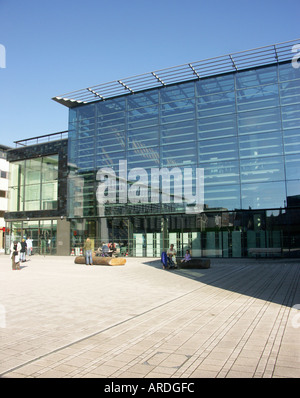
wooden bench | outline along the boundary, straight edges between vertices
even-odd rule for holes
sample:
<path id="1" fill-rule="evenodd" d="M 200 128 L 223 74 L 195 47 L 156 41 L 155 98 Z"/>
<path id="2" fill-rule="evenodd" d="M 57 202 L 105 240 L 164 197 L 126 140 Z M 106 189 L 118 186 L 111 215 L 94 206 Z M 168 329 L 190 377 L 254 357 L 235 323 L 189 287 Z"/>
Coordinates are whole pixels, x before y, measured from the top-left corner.
<path id="1" fill-rule="evenodd" d="M 178 258 L 177 256 L 176 260 L 178 269 L 206 269 L 210 268 L 210 259 L 194 258 L 187 262 L 181 262 L 182 258 Z"/>
<path id="2" fill-rule="evenodd" d="M 125 265 L 126 262 L 126 258 L 105 257 L 100 256 L 96 256 L 92 255 L 93 265 L 106 265 L 110 266 Z M 85 264 L 86 262 L 86 260 L 84 256 L 77 256 L 74 261 L 77 264 Z"/>
<path id="3" fill-rule="evenodd" d="M 262 254 L 270 254 L 273 258 L 275 254 L 279 254 L 282 255 L 282 249 L 280 248 L 249 248 L 248 251 L 249 254 L 252 254 L 258 257 Z"/>

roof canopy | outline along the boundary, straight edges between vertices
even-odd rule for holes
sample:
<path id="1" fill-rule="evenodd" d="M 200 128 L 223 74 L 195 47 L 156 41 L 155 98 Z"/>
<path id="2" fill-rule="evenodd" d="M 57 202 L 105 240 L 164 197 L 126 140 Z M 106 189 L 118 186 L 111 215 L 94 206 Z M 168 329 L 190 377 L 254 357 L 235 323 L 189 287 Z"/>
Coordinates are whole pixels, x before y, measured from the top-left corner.
<path id="1" fill-rule="evenodd" d="M 290 41 L 226 55 L 159 70 L 102 84 L 71 92 L 52 98 L 54 100 L 70 108 L 95 101 L 102 100 L 126 94 L 130 94 L 145 90 L 182 82 L 195 79 L 201 79 L 207 77 L 271 64 L 288 61 L 291 61 L 294 55 L 293 51 L 293 46 L 300 43 L 300 39 Z"/>

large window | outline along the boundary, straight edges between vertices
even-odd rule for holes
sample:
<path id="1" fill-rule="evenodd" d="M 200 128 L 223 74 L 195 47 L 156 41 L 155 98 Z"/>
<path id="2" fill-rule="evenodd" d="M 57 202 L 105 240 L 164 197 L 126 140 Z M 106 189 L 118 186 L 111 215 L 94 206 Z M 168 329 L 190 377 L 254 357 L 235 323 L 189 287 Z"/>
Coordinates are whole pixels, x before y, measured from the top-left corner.
<path id="1" fill-rule="evenodd" d="M 19 161 L 10 163 L 10 172 L 9 189 L 11 197 L 9 203 L 9 211 L 20 211 L 43 210 L 52 210 L 57 209 L 58 175 L 58 154 L 49 156 Z"/>
<path id="2" fill-rule="evenodd" d="M 300 146 L 300 79 L 299 70 L 292 67 L 290 63 L 284 63 L 176 84 L 131 95 L 122 96 L 70 109 L 69 142 L 69 162 L 74 168 L 74 175 L 69 182 L 69 193 L 70 215 L 87 216 L 97 216 L 97 202 L 95 193 L 97 188 L 96 173 L 100 168 L 109 167 L 118 172 L 119 160 L 127 160 L 128 172 L 134 168 L 143 168 L 149 173 L 154 168 L 197 168 L 204 168 L 204 191 L 205 209 L 226 209 L 231 211 L 237 208 L 278 208 L 286 206 L 288 197 L 293 204 L 300 194 L 299 160 Z M 120 215 L 169 213 L 180 213 L 186 209 L 179 202 L 165 207 L 162 202 L 158 204 L 138 203 L 133 206 L 107 204 L 103 215 Z"/>

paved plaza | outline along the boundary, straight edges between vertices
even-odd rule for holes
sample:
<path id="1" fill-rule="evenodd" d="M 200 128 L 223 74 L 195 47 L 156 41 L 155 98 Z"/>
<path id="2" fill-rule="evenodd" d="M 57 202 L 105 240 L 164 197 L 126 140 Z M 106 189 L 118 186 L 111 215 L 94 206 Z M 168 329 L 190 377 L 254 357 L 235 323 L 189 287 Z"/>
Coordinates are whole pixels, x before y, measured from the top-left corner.
<path id="1" fill-rule="evenodd" d="M 74 257 L 54 257 L 34 255 L 19 270 L 12 271 L 10 256 L 0 255 L 0 377 L 5 378 L 215 378 L 300 378 L 300 261 L 295 259 L 211 259 L 211 269 L 185 270 L 163 270 L 160 259 L 138 258 L 128 258 L 125 266 L 90 266 L 75 264 Z"/>

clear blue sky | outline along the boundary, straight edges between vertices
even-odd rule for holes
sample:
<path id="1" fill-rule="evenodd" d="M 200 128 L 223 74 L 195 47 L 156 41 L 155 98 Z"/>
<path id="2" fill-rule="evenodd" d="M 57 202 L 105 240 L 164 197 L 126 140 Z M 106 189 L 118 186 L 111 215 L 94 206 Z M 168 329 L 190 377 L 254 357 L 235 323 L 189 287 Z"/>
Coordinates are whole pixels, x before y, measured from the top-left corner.
<path id="1" fill-rule="evenodd" d="M 0 130 L 1 144 L 11 146 L 17 140 L 68 129 L 68 109 L 50 99 L 55 96 L 87 87 L 139 74 L 244 50 L 300 38 L 299 20 L 300 0 L 83 0 L 0 0 L 0 43 L 6 48 L 6 68 L 0 68 Z"/>

